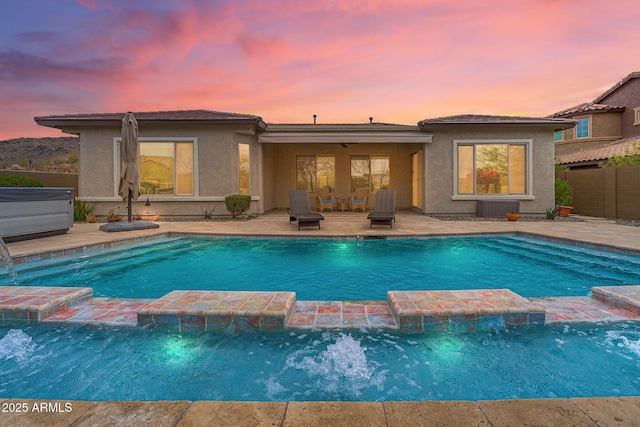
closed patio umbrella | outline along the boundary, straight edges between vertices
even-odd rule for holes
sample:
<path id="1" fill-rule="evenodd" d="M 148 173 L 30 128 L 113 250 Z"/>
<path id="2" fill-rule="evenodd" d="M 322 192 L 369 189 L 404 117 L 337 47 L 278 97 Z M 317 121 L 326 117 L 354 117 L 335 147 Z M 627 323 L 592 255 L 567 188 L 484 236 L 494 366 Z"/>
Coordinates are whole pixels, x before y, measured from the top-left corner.
<path id="1" fill-rule="evenodd" d="M 121 133 L 122 141 L 122 157 L 123 165 L 118 192 L 120 196 L 128 201 L 128 222 L 132 221 L 132 200 L 136 202 L 140 194 L 139 189 L 139 174 L 137 168 L 138 134 L 138 123 L 132 112 L 127 112 L 122 120 L 122 129 Z"/>

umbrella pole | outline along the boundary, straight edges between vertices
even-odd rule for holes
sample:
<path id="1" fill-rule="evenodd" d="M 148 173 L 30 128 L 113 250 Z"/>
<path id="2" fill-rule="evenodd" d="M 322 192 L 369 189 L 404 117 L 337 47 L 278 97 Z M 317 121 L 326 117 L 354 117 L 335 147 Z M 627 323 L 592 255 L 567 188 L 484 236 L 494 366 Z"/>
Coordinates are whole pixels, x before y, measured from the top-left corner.
<path id="1" fill-rule="evenodd" d="M 128 222 L 131 222 L 132 220 L 132 211 L 131 213 L 132 207 L 132 192 L 131 188 L 129 188 L 128 193 Z"/>

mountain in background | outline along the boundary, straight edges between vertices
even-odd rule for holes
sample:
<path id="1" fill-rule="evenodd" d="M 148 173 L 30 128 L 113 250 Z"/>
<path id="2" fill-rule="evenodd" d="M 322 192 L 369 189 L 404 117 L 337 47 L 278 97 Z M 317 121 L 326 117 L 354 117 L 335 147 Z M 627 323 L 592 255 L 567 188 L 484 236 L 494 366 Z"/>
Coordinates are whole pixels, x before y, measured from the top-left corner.
<path id="1" fill-rule="evenodd" d="M 79 137 L 58 137 L 32 138 L 24 137 L 0 141 L 0 169 L 17 170 L 29 170 L 49 172 L 55 172 L 78 173 L 78 157 Z"/>

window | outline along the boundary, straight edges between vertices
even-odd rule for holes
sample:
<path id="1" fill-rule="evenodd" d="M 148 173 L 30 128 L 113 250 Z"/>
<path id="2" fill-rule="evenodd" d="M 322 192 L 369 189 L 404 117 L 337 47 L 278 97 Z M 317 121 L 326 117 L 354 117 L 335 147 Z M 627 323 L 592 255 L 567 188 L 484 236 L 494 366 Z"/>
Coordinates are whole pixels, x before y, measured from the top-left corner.
<path id="1" fill-rule="evenodd" d="M 238 159 L 239 163 L 239 194 L 250 194 L 250 160 L 249 156 L 250 150 L 248 144 L 239 144 L 239 155 Z"/>
<path id="2" fill-rule="evenodd" d="M 527 143 L 473 143 L 457 142 L 457 194 L 464 195 L 527 194 Z"/>
<path id="3" fill-rule="evenodd" d="M 555 131 L 554 136 L 554 140 L 555 142 L 562 141 L 563 139 L 563 131 L 561 130 L 557 131 Z"/>
<path id="4" fill-rule="evenodd" d="M 381 155 L 355 155 L 351 157 L 351 168 L 350 166 L 351 176 L 350 182 L 352 193 L 357 188 L 367 188 L 371 191 L 374 192 L 380 189 L 390 189 L 389 172 L 389 157 Z"/>
<path id="5" fill-rule="evenodd" d="M 589 118 L 580 118 L 579 120 L 578 118 L 578 123 L 576 126 L 576 138 L 589 138 Z"/>
<path id="6" fill-rule="evenodd" d="M 634 125 L 640 125 L 640 107 L 634 109 Z"/>
<path id="7" fill-rule="evenodd" d="M 296 157 L 296 189 L 305 189 L 311 192 L 315 192 L 316 188 L 328 188 L 331 193 L 335 192 L 335 156 L 311 155 L 300 155 Z"/>
<path id="8" fill-rule="evenodd" d="M 139 142 L 139 153 L 140 191 L 144 194 L 173 195 L 194 195 L 194 148 L 192 142 Z"/>

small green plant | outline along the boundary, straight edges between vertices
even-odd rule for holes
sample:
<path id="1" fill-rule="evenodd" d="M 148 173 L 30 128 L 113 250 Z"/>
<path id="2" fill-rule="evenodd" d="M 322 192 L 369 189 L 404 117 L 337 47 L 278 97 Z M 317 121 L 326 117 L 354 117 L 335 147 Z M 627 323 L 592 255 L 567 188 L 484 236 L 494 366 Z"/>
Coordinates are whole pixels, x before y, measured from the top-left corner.
<path id="1" fill-rule="evenodd" d="M 240 194 L 235 195 L 225 196 L 225 202 L 227 210 L 231 213 L 234 219 L 248 211 L 250 207 L 251 197 L 250 195 Z"/>
<path id="2" fill-rule="evenodd" d="M 43 183 L 35 179 L 28 177 L 23 176 L 7 175 L 0 175 L 0 186 L 9 187 L 43 187 L 44 185 Z"/>
<path id="3" fill-rule="evenodd" d="M 558 208 L 559 207 L 554 204 L 549 205 L 545 210 L 545 219 L 550 220 L 554 220 L 556 217 L 558 213 Z"/>
<path id="4" fill-rule="evenodd" d="M 559 179 L 555 179 L 555 202 L 556 206 L 571 206 L 573 202 L 573 188 L 567 181 Z"/>
<path id="5" fill-rule="evenodd" d="M 571 169 L 567 166 L 561 163 L 561 161 L 556 155 L 555 160 L 555 170 L 558 171 L 569 170 Z"/>
<path id="6" fill-rule="evenodd" d="M 85 221 L 87 219 L 88 215 L 92 214 L 95 208 L 95 202 L 81 200 L 76 198 L 74 202 L 74 221 L 77 222 Z"/>
<path id="7" fill-rule="evenodd" d="M 212 219 L 215 210 L 215 206 L 214 208 L 209 208 L 201 209 L 203 217 L 204 220 L 208 220 L 207 221 Z"/>

